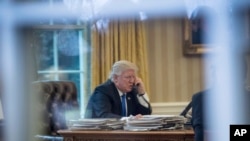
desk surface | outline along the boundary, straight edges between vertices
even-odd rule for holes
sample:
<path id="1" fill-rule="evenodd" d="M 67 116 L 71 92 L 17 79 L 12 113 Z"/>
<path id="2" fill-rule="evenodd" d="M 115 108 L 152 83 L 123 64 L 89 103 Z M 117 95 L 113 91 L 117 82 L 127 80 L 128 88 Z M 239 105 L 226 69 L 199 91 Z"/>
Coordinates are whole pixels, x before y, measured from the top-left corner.
<path id="1" fill-rule="evenodd" d="M 68 134 L 76 134 L 74 135 L 81 134 L 120 134 L 118 135 L 123 134 L 138 134 L 136 135 L 143 134 L 151 134 L 149 135 L 158 134 L 156 135 L 163 134 L 181 134 L 190 135 L 188 134 L 192 135 L 194 134 L 193 130 L 170 130 L 154 131 L 133 131 L 117 130 L 59 130 L 58 133 L 61 134 L 67 135 Z"/>
<path id="2" fill-rule="evenodd" d="M 59 130 L 58 133 L 64 137 L 64 141 L 97 141 L 95 140 L 102 141 L 193 141 L 194 139 L 194 134 L 193 130 L 174 130 L 154 131 L 139 131 L 135 132 L 135 131 L 114 130 L 99 130 L 95 131 L 91 130 L 81 130 L 83 131 L 75 130 Z"/>

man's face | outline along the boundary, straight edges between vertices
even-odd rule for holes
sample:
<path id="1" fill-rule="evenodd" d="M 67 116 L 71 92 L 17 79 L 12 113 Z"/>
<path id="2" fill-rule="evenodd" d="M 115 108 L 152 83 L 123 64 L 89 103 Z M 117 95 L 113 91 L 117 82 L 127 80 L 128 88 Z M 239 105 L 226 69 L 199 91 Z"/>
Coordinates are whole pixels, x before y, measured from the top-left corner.
<path id="1" fill-rule="evenodd" d="M 132 70 L 130 69 L 125 71 L 120 75 L 115 76 L 114 82 L 117 88 L 124 93 L 130 92 L 132 89 L 136 79 L 136 74 L 134 70 Z"/>

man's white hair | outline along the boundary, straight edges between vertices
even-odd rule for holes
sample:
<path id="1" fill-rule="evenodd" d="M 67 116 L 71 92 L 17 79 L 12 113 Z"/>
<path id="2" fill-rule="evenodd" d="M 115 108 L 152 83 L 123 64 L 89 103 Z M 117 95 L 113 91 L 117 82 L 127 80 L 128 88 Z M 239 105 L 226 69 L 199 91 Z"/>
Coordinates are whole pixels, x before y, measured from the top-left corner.
<path id="1" fill-rule="evenodd" d="M 137 74 L 138 68 L 134 63 L 133 63 L 126 60 L 122 60 L 115 62 L 112 67 L 112 69 L 110 73 L 109 77 L 111 80 L 112 81 L 114 80 L 114 76 L 116 75 L 120 75 L 125 71 L 131 69 L 135 71 Z"/>

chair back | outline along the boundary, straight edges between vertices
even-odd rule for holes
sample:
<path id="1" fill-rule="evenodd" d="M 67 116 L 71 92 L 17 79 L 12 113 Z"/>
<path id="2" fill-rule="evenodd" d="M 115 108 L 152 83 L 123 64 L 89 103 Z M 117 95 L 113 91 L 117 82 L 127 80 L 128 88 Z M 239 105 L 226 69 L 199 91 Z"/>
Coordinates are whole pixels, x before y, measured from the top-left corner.
<path id="1" fill-rule="evenodd" d="M 77 99 L 77 90 L 74 82 L 70 81 L 35 81 L 37 82 L 33 82 L 33 87 L 35 91 L 38 95 L 39 101 L 39 108 L 41 111 L 37 113 L 41 114 L 41 119 L 40 120 L 41 122 L 40 127 L 43 131 L 43 134 L 48 135 L 58 135 L 57 131 L 61 129 L 66 129 L 67 127 L 67 121 L 71 119 L 79 119 L 80 117 L 79 106 Z"/>

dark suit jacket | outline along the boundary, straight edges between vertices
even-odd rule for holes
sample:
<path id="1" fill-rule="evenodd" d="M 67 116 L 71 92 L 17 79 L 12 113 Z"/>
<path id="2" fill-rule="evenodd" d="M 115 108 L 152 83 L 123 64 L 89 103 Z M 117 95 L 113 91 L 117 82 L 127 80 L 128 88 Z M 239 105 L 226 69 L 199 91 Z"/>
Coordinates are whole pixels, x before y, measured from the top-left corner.
<path id="1" fill-rule="evenodd" d="M 203 113 L 204 115 L 203 107 L 204 101 L 203 103 L 204 94 L 208 92 L 206 91 L 202 91 L 197 93 L 192 96 L 192 117 L 191 121 L 193 129 L 194 129 L 195 135 L 195 141 L 203 141 L 204 135 L 204 124 L 203 120 L 204 122 Z"/>
<path id="2" fill-rule="evenodd" d="M 121 106 L 121 101 L 120 96 L 117 89 L 114 84 L 111 80 L 107 80 L 106 82 L 102 84 L 95 88 L 95 89 L 89 100 L 86 110 L 85 114 L 85 118 L 121 118 L 122 111 L 121 110 L 122 104 Z M 132 89 L 132 91 L 126 94 L 127 104 L 127 110 L 128 116 L 131 115 L 135 115 L 139 114 L 146 115 L 151 114 L 151 107 L 149 103 L 149 108 L 147 108 L 141 105 L 138 100 L 136 95 L 137 95 L 136 91 Z"/>

